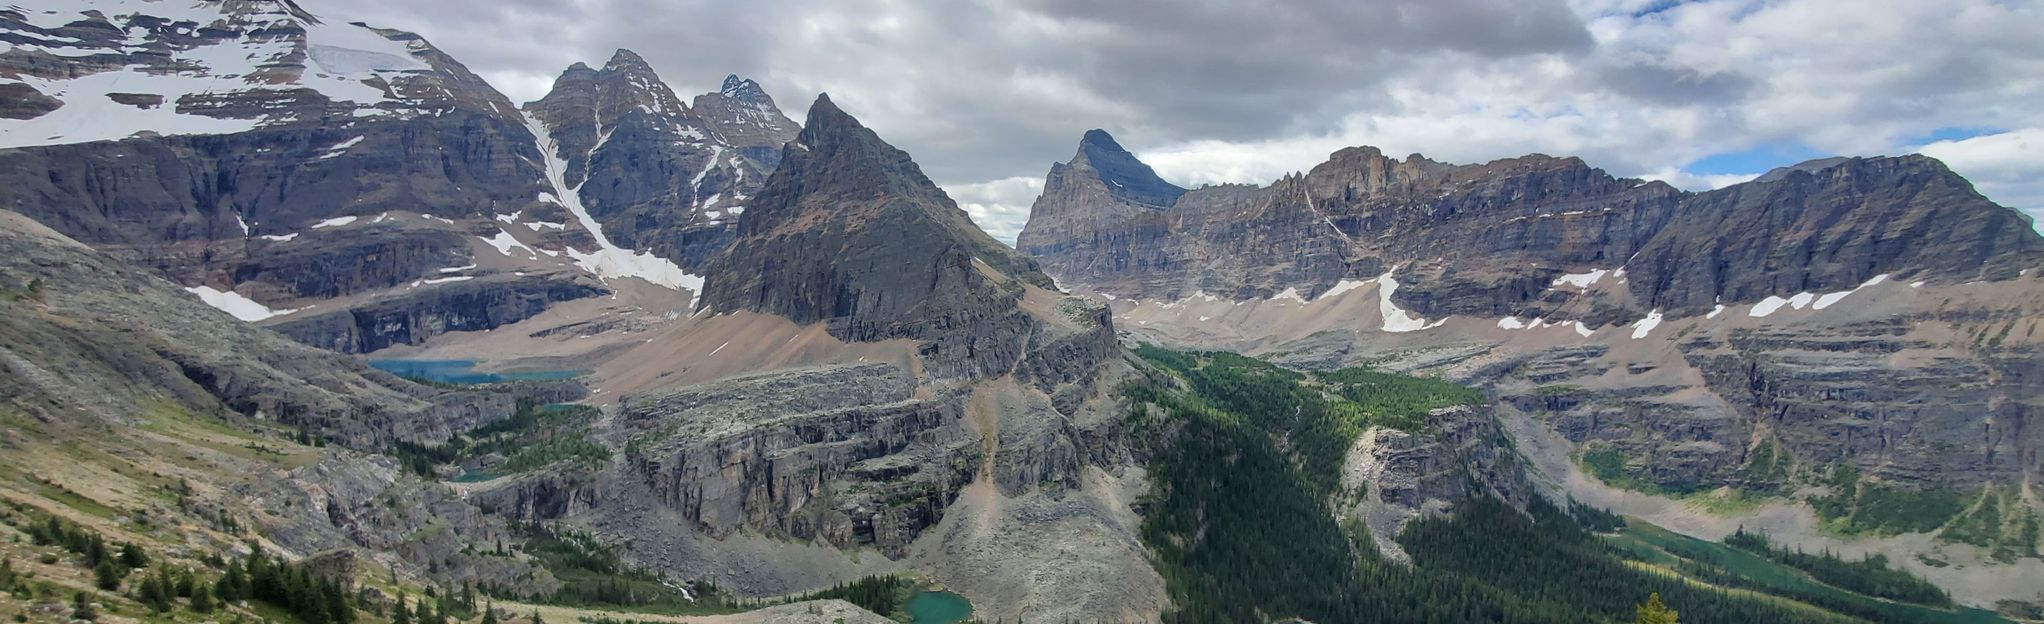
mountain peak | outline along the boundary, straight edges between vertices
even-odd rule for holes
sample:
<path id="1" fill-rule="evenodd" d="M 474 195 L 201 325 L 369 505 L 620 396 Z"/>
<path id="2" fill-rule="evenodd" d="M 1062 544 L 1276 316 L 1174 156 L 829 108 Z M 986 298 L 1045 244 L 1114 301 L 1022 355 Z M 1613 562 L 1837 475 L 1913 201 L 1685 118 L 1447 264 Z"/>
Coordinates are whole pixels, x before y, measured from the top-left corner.
<path id="1" fill-rule="evenodd" d="M 936 374 L 976 376 L 1009 369 L 1014 351 L 987 345 L 1013 338 L 1022 313 L 1016 303 L 1026 284 L 1047 287 L 1051 284 L 1034 263 L 988 236 L 902 151 L 890 145 L 822 94 L 808 110 L 807 122 L 795 140 L 783 148 L 780 163 L 748 207 L 731 250 L 711 268 L 703 304 L 716 311 L 751 310 L 784 316 L 798 323 L 824 322 L 841 339 L 863 341 L 908 338 L 929 341 L 927 356 Z"/>
<path id="2" fill-rule="evenodd" d="M 744 78 L 732 73 L 725 78 L 718 92 L 725 97 L 750 102 L 755 102 L 765 99 L 770 102 L 763 88 L 754 80 Z"/>
<path id="3" fill-rule="evenodd" d="M 650 65 L 638 54 L 626 48 L 620 48 L 615 51 L 605 66 L 605 71 L 617 71 L 629 68 L 645 68 L 650 69 Z"/>
<path id="4" fill-rule="evenodd" d="M 1092 129 L 1084 133 L 1077 152 L 1068 165 L 1082 170 L 1090 168 L 1107 187 L 1109 192 L 1117 198 L 1153 207 L 1168 207 L 1185 193 L 1185 189 L 1165 181 L 1148 165 L 1124 148 L 1106 130 Z"/>

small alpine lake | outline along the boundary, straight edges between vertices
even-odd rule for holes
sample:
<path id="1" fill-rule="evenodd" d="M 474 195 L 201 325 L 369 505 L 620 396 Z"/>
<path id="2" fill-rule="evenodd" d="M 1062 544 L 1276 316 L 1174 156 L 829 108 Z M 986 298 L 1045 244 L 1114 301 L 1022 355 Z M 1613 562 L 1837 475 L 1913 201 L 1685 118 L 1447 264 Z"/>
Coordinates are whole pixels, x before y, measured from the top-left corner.
<path id="1" fill-rule="evenodd" d="M 973 612 L 970 602 L 961 595 L 946 591 L 923 591 L 910 596 L 903 606 L 903 610 L 909 615 L 911 624 L 953 624 L 966 620 Z"/>
<path id="2" fill-rule="evenodd" d="M 589 372 L 578 370 L 553 370 L 493 372 L 475 370 L 476 360 L 435 360 L 373 359 L 366 362 L 372 367 L 402 377 L 449 384 L 479 384 L 512 381 L 569 379 Z"/>

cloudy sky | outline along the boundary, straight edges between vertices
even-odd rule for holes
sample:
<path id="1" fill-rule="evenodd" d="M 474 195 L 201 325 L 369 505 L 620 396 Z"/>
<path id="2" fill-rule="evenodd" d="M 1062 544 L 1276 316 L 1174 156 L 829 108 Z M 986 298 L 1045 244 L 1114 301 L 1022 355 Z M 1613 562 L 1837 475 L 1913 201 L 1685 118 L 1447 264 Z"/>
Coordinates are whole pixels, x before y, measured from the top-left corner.
<path id="1" fill-rule="evenodd" d="M 1661 179 L 1686 189 L 1706 189 L 1748 179 L 1773 167 L 1815 157 L 1923 152 L 1941 158 L 2002 204 L 2044 214 L 2044 0 L 1258 0 L 751 0 L 300 0 L 316 12 L 420 32 L 518 101 L 538 98 L 570 62 L 601 64 L 620 46 L 639 52 L 682 94 L 713 90 L 728 72 L 757 79 L 796 120 L 819 91 L 909 153 L 990 232 L 1012 242 L 1051 162 L 1069 158 L 1083 130 L 1102 127 L 1176 183 L 1262 182 L 1309 168 L 1343 145 L 1376 145 L 1395 155 L 1420 152 L 1438 160 L 1472 162 L 1536 152 L 1578 156 L 1616 175 Z"/>

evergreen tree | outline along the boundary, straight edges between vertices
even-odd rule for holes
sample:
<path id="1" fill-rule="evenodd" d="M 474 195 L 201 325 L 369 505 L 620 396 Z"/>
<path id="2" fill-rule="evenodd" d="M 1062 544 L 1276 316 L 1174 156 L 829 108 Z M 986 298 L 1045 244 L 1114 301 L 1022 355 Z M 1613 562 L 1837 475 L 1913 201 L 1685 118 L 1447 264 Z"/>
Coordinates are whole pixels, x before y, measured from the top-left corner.
<path id="1" fill-rule="evenodd" d="M 214 589 L 216 595 L 223 603 L 232 603 L 245 599 L 248 595 L 248 580 L 241 566 L 230 562 L 224 574 Z"/>
<path id="2" fill-rule="evenodd" d="M 412 616 L 407 605 L 406 595 L 400 592 L 397 597 L 391 620 L 391 624 L 411 624 L 412 620 Z"/>
<path id="3" fill-rule="evenodd" d="M 1641 605 L 1637 609 L 1635 624 L 1677 624 L 1677 612 L 1666 607 L 1663 603 L 1658 592 L 1653 592 L 1647 602 Z"/>
<path id="4" fill-rule="evenodd" d="M 495 612 L 494 606 L 493 602 L 485 606 L 481 622 L 481 624 L 500 624 L 499 620 Z"/>
<path id="5" fill-rule="evenodd" d="M 531 620 L 530 624 L 545 624 L 540 615 L 539 611 L 535 608 L 531 616 Z"/>
<path id="6" fill-rule="evenodd" d="M 73 618 L 79 620 L 92 621 L 96 620 L 98 616 L 97 611 L 93 606 L 88 596 L 85 592 L 76 592 L 73 598 Z"/>
<path id="7" fill-rule="evenodd" d="M 172 605 L 172 590 L 166 580 L 166 574 L 159 573 L 144 575 L 137 588 L 137 599 L 159 613 L 168 612 Z"/>
<path id="8" fill-rule="evenodd" d="M 103 537 L 93 534 L 87 542 L 84 553 L 87 565 L 96 566 L 101 563 L 109 561 L 108 551 Z"/>
<path id="9" fill-rule="evenodd" d="M 132 543 L 123 543 L 118 560 L 121 565 L 130 569 L 139 569 L 147 567 L 149 563 L 146 553 L 139 547 Z"/>
<path id="10" fill-rule="evenodd" d="M 415 617 L 413 619 L 416 624 L 434 624 L 433 610 L 429 604 L 427 599 L 423 598 L 416 603 Z"/>
<path id="11" fill-rule="evenodd" d="M 113 591 L 118 589 L 125 574 L 112 560 L 104 560 L 94 567 L 96 586 L 103 590 Z"/>
<path id="12" fill-rule="evenodd" d="M 197 583 L 193 588 L 190 597 L 190 607 L 193 612 L 202 614 L 209 613 L 214 609 L 212 589 L 203 583 Z"/>

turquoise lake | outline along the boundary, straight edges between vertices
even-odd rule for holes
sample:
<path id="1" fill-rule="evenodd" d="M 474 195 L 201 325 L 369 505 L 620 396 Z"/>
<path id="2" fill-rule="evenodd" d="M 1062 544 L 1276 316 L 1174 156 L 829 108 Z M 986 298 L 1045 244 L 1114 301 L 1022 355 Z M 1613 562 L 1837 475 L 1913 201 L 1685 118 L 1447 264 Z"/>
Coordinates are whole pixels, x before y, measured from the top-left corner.
<path id="1" fill-rule="evenodd" d="M 472 360 L 427 360 L 377 359 L 366 362 L 371 366 L 398 376 L 452 384 L 476 384 L 526 380 L 551 380 L 572 378 L 587 372 L 576 370 L 541 371 L 487 372 L 473 370 L 476 362 Z"/>
<path id="2" fill-rule="evenodd" d="M 943 591 L 925 591 L 912 595 L 904 605 L 904 609 L 909 615 L 911 624 L 953 624 L 963 621 L 973 613 L 970 602 L 961 595 Z"/>

